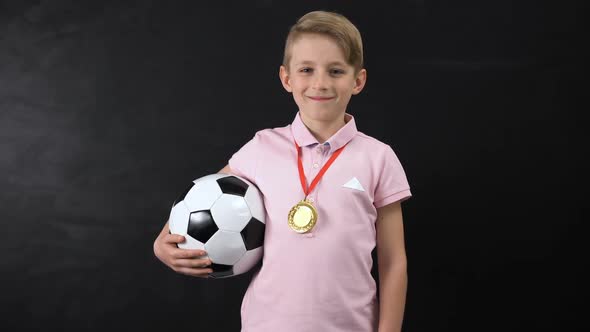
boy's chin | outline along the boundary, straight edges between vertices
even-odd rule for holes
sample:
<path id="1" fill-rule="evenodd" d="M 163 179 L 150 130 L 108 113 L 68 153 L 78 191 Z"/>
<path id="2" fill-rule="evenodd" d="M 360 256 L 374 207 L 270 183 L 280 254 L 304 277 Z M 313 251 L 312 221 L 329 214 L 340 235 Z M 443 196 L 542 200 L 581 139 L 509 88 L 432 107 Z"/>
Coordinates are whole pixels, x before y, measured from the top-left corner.
<path id="1" fill-rule="evenodd" d="M 300 112 L 307 118 L 318 121 L 329 121 L 337 119 L 343 116 L 345 112 L 327 108 L 321 108 L 317 107 L 315 108 L 299 108 Z"/>

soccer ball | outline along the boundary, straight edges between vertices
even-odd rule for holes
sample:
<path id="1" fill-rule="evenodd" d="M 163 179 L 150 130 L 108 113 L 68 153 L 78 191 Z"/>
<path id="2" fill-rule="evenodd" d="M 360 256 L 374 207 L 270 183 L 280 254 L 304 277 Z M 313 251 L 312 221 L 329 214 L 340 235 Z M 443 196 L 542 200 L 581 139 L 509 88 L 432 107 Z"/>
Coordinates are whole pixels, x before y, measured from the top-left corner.
<path id="1" fill-rule="evenodd" d="M 177 245 L 181 248 L 205 250 L 212 263 L 210 267 L 214 271 L 209 277 L 216 278 L 232 277 L 248 271 L 261 260 L 263 251 L 263 243 L 265 228 L 265 213 L 262 196 L 258 189 L 253 184 L 242 178 L 234 175 L 218 174 L 211 174 L 194 180 L 189 187 L 173 204 L 170 215 L 169 224 L 170 233 L 183 235 L 186 241 Z"/>

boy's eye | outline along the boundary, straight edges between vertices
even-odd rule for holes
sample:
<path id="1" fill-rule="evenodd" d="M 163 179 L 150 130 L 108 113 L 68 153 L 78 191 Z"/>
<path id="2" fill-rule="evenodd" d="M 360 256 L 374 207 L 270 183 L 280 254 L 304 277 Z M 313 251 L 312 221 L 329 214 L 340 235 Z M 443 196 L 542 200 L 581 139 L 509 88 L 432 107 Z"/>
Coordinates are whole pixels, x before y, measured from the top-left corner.
<path id="1" fill-rule="evenodd" d="M 301 67 L 300 72 L 306 73 L 308 73 L 312 72 L 312 69 L 307 67 L 303 68 L 302 69 Z"/>
<path id="2" fill-rule="evenodd" d="M 329 71 L 331 72 L 330 73 L 334 75 L 339 75 L 344 74 L 344 71 L 340 69 L 333 69 Z"/>

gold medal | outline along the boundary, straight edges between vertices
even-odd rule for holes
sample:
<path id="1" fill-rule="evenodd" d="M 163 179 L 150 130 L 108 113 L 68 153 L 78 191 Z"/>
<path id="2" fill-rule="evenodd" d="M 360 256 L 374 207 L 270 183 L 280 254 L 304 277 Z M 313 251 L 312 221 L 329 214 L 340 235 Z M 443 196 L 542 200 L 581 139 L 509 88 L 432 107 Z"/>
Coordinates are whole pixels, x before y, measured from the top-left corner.
<path id="1" fill-rule="evenodd" d="M 310 201 L 304 199 L 295 205 L 290 211 L 288 217 L 288 222 L 290 227 L 296 232 L 301 233 L 305 233 L 311 230 L 315 226 L 317 219 L 317 211 Z"/>
<path id="2" fill-rule="evenodd" d="M 291 229 L 298 233 L 305 233 L 311 230 L 315 226 L 318 216 L 317 211 L 310 201 L 307 198 L 308 194 L 313 191 L 313 190 L 319 181 L 330 166 L 343 150 L 346 144 L 335 151 L 313 180 L 310 186 L 307 186 L 307 182 L 303 168 L 300 148 L 296 141 L 294 141 L 297 150 L 298 170 L 302 188 L 306 198 L 299 202 L 289 211 L 288 218 L 288 223 Z"/>

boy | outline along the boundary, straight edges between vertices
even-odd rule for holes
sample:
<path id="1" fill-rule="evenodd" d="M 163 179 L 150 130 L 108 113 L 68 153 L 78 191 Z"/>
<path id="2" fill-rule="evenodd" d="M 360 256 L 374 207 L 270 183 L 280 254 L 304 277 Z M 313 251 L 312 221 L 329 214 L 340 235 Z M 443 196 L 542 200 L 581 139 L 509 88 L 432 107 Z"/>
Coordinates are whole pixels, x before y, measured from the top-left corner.
<path id="1" fill-rule="evenodd" d="M 262 268 L 255 273 L 242 302 L 242 332 L 306 331 L 401 331 L 407 281 L 401 203 L 411 195 L 404 171 L 392 149 L 386 144 L 357 131 L 354 118 L 345 111 L 351 96 L 360 93 L 366 83 L 366 71 L 363 67 L 361 35 L 352 23 L 339 14 L 318 11 L 306 14 L 292 27 L 287 38 L 283 62 L 279 74 L 283 87 L 292 94 L 299 109 L 292 124 L 285 127 L 261 130 L 229 160 L 229 164 L 220 171 L 244 177 L 255 184 L 263 194 L 267 217 Z M 176 244 L 183 241 L 183 237 L 169 234 L 166 224 L 154 244 L 155 255 L 176 272 L 204 278 L 211 272 L 209 259 L 202 259 L 203 251 L 178 249 Z M 371 275 L 372 260 L 371 251 L 377 246 L 380 287 L 380 299 L 377 303 L 375 282 Z"/>

